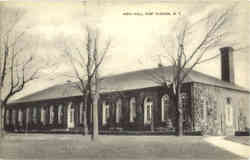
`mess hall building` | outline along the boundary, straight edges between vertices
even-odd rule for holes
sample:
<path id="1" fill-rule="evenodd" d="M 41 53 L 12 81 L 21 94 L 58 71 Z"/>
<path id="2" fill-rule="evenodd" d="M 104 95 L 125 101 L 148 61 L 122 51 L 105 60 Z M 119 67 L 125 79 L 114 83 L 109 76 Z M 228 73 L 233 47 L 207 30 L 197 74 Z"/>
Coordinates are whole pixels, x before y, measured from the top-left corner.
<path id="1" fill-rule="evenodd" d="M 163 75 L 170 79 L 173 75 L 173 66 L 162 66 L 156 68 L 136 71 L 104 77 L 100 80 L 101 92 L 98 107 L 99 131 L 118 131 L 121 133 L 127 131 L 173 132 L 175 132 L 177 116 L 170 90 L 156 82 L 153 75 Z M 182 102 L 184 110 L 184 115 L 183 124 L 185 133 L 192 132 L 200 132 L 204 135 L 233 135 L 235 131 L 244 131 L 250 128 L 250 110 L 249 108 L 250 92 L 246 89 L 237 85 L 234 78 L 233 49 L 229 47 L 220 48 L 221 56 L 221 79 L 216 78 L 196 71 L 191 71 L 185 80 L 181 92 Z M 84 110 L 81 95 L 81 93 L 73 84 L 78 82 L 72 82 L 51 87 L 24 97 L 8 104 L 5 110 L 4 123 L 5 130 L 9 132 L 45 132 L 49 133 L 58 132 L 79 133 L 83 132 L 84 122 Z M 92 107 L 88 105 L 86 117 L 89 130 L 91 131 L 92 121 Z"/>

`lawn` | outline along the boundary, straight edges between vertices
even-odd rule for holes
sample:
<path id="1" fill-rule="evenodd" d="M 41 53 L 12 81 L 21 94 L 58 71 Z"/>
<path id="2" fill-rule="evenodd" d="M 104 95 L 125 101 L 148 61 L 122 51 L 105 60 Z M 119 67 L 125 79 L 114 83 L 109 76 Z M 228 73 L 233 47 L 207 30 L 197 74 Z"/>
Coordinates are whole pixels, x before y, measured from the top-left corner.
<path id="1" fill-rule="evenodd" d="M 249 145 L 250 147 L 250 136 L 229 136 L 224 139 L 239 143 L 246 145 Z"/>
<path id="2" fill-rule="evenodd" d="M 97 142 L 92 142 L 89 136 L 73 135 L 57 135 L 35 134 L 29 134 L 25 135 L 7 135 L 4 140 L 1 141 L 0 148 L 0 158 L 15 159 L 227 159 L 240 159 L 240 157 L 209 144 L 202 139 L 205 137 L 195 136 L 191 137 L 187 136 L 183 137 L 169 136 L 100 136 L 99 141 Z"/>

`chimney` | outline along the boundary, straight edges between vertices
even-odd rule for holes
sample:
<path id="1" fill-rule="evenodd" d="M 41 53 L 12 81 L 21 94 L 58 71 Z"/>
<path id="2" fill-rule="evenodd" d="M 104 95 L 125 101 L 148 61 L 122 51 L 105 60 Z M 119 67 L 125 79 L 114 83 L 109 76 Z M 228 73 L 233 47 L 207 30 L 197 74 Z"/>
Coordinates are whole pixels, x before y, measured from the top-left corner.
<path id="1" fill-rule="evenodd" d="M 234 73 L 234 67 L 233 52 L 233 48 L 231 47 L 222 47 L 224 48 L 220 48 L 221 56 L 221 77 L 223 81 L 228 81 L 226 82 L 234 83 L 235 76 Z"/>

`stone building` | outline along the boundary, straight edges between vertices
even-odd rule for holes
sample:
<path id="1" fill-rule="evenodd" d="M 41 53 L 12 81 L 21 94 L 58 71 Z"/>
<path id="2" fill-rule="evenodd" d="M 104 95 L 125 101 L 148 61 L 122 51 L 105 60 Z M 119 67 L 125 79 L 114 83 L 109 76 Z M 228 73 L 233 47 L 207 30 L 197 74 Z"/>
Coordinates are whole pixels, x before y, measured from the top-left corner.
<path id="1" fill-rule="evenodd" d="M 162 66 L 157 68 L 130 72 L 111 76 L 103 77 L 100 82 L 101 92 L 98 109 L 99 125 L 100 132 L 111 131 L 115 131 L 119 133 L 126 131 L 148 131 L 166 133 L 171 132 L 175 132 L 177 115 L 176 109 L 173 105 L 173 101 L 170 90 L 156 82 L 158 78 L 154 75 L 163 75 L 170 79 L 173 74 L 173 66 L 162 67 Z M 195 71 L 191 72 L 186 79 L 182 89 L 181 88 L 184 111 L 184 119 L 183 121 L 185 133 L 200 132 L 204 135 L 232 135 L 236 131 L 243 131 L 250 127 L 250 111 L 249 107 L 250 93 L 248 90 L 237 85 L 234 80 L 233 49 L 229 47 L 220 48 L 221 54 L 221 72 L 222 78 L 220 79 Z M 81 98 L 81 94 L 78 89 L 73 86 L 77 82 L 58 85 L 49 88 L 21 98 L 7 105 L 5 112 L 5 129 L 9 132 L 62 132 L 79 133 L 83 131 L 84 119 L 84 110 Z M 92 120 L 92 107 L 88 106 L 86 116 L 88 126 L 91 132 Z"/>

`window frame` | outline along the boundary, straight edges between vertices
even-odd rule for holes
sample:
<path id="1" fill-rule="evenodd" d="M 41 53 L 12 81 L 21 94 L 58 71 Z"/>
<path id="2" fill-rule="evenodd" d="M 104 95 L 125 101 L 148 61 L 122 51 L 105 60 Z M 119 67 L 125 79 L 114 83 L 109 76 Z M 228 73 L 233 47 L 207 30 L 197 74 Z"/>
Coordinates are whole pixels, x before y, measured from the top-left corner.
<path id="1" fill-rule="evenodd" d="M 144 98 L 144 124 L 151 124 L 152 122 L 153 114 L 152 116 L 153 112 L 153 101 L 152 97 L 148 97 L 150 96 Z"/>
<path id="2" fill-rule="evenodd" d="M 26 109 L 26 123 L 28 124 L 30 121 L 30 108 L 28 106 Z"/>
<path id="3" fill-rule="evenodd" d="M 207 121 L 207 111 L 208 107 L 207 102 L 208 104 L 208 99 L 206 97 L 202 96 L 201 98 L 201 102 L 202 106 L 201 105 L 202 111 L 201 116 L 202 114 L 201 120 L 205 122 Z"/>
<path id="4" fill-rule="evenodd" d="M 8 109 L 6 109 L 6 113 L 5 117 L 6 121 L 6 125 L 9 125 L 10 123 L 10 110 Z"/>
<path id="5" fill-rule="evenodd" d="M 20 107 L 18 110 L 18 122 L 21 127 L 23 125 L 23 121 L 24 117 L 23 118 L 24 114 L 23 116 L 23 111 Z"/>
<path id="6" fill-rule="evenodd" d="M 188 116 L 189 118 L 188 112 L 189 108 L 188 107 L 189 103 L 189 99 L 188 94 L 187 92 L 181 92 L 181 98 L 183 113 L 183 120 L 184 122 L 189 120 L 189 119 Z"/>
<path id="7" fill-rule="evenodd" d="M 233 113 L 232 98 L 231 97 L 227 97 L 226 100 L 225 104 L 226 102 L 225 109 L 225 118 L 227 126 L 233 126 L 233 118 L 234 120 L 233 115 L 234 117 Z"/>
<path id="8" fill-rule="evenodd" d="M 168 111 L 170 104 L 170 99 L 168 94 L 164 94 L 161 98 L 161 121 L 163 122 L 167 121 L 168 117 Z"/>
<path id="9" fill-rule="evenodd" d="M 14 109 L 12 109 L 12 124 L 15 125 L 16 123 L 16 117 L 17 113 L 15 112 L 18 112 Z"/>
<path id="10" fill-rule="evenodd" d="M 119 123 L 121 119 L 122 113 L 122 100 L 120 97 L 116 102 L 116 123 Z"/>
<path id="11" fill-rule="evenodd" d="M 64 105 L 60 104 L 58 106 L 58 114 L 57 112 L 58 115 L 57 120 L 58 124 L 62 124 L 63 120 L 62 122 L 63 118 L 63 106 Z"/>
<path id="12" fill-rule="evenodd" d="M 41 115 L 40 119 L 43 124 L 46 124 L 46 114 L 45 107 L 43 105 L 41 108 Z"/>
<path id="13" fill-rule="evenodd" d="M 37 107 L 33 107 L 32 114 L 32 121 L 35 125 L 37 122 Z"/>
<path id="14" fill-rule="evenodd" d="M 83 107 L 83 102 L 80 102 L 79 107 L 79 123 L 82 124 L 83 124 L 83 109 L 84 105 Z"/>
<path id="15" fill-rule="evenodd" d="M 53 124 L 54 120 L 54 106 L 52 105 L 50 105 L 49 110 L 49 124 Z"/>
<path id="16" fill-rule="evenodd" d="M 105 125 L 108 123 L 108 120 L 110 116 L 110 105 L 105 99 L 102 103 L 102 124 Z"/>
<path id="17" fill-rule="evenodd" d="M 131 97 L 129 102 L 130 110 L 130 115 L 129 122 L 132 123 L 136 120 L 133 119 L 135 119 L 137 115 L 136 112 L 136 98 L 135 97 Z"/>

